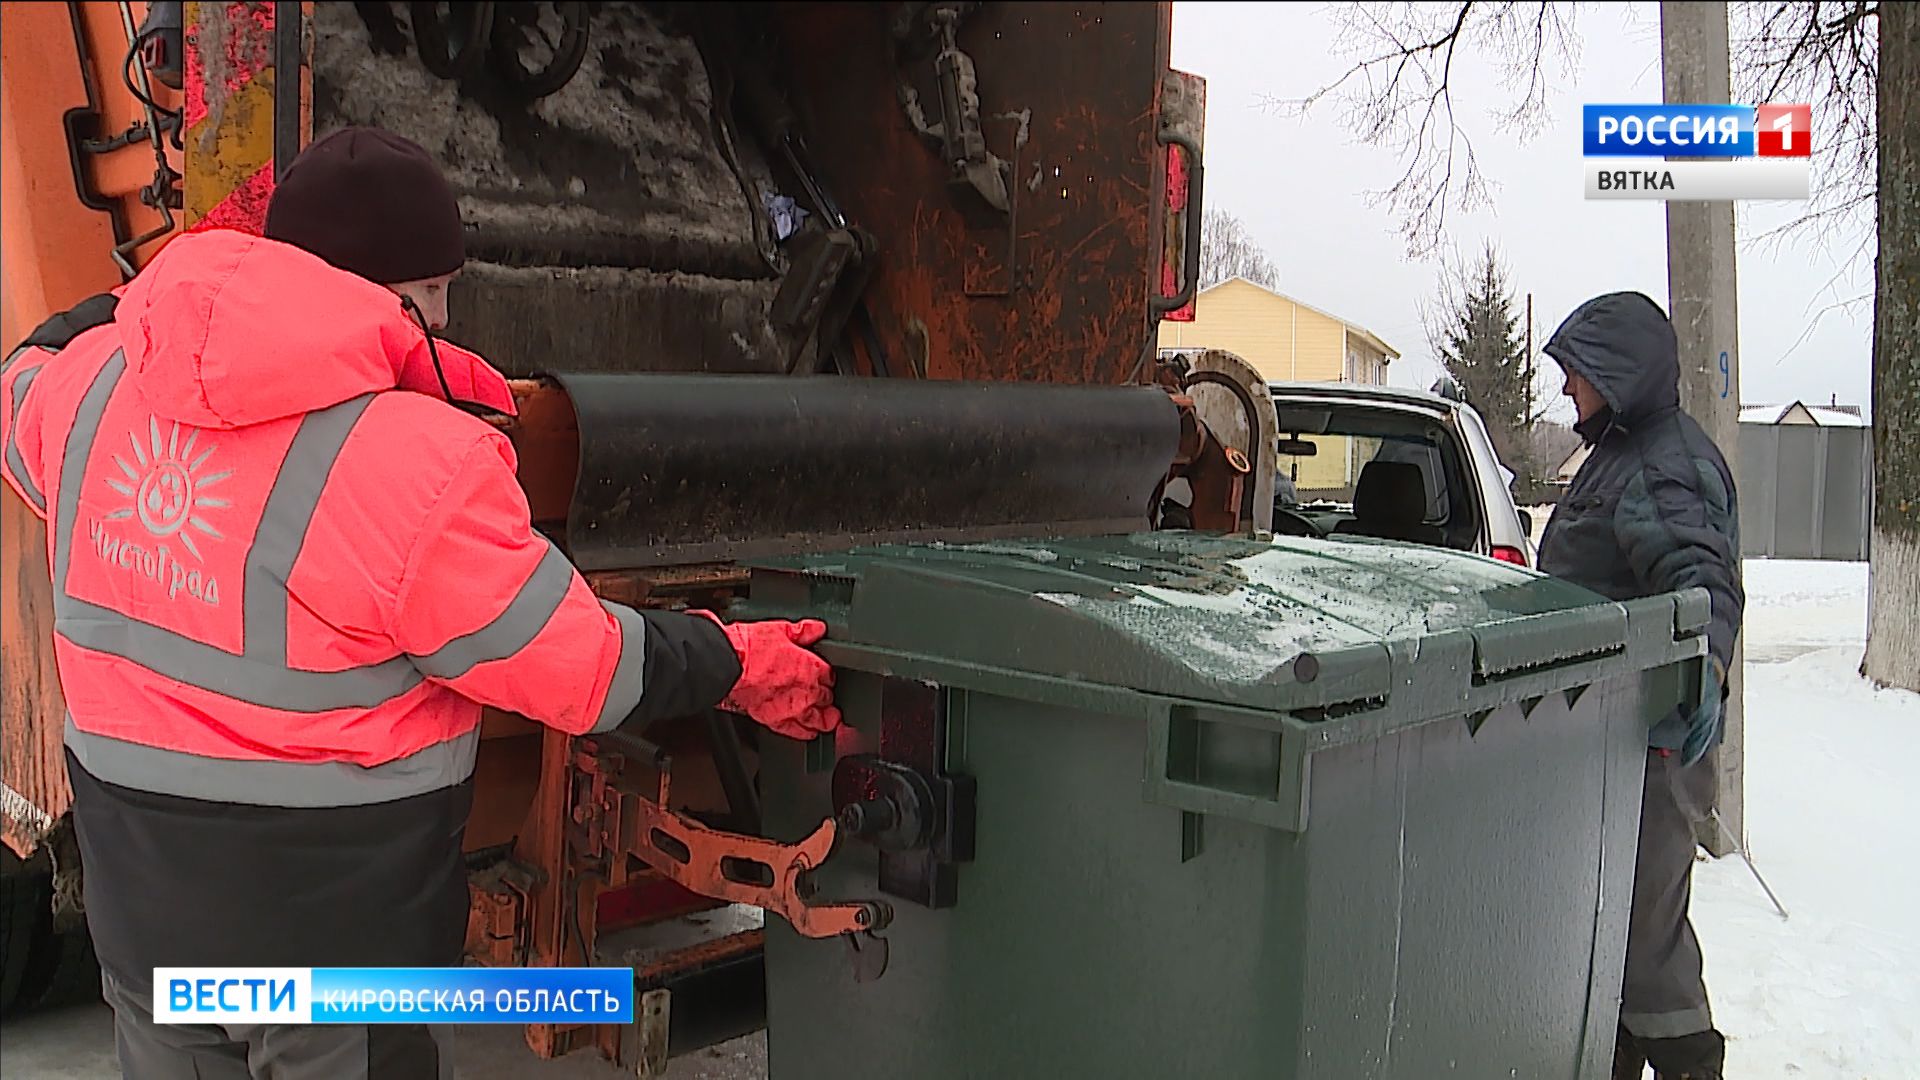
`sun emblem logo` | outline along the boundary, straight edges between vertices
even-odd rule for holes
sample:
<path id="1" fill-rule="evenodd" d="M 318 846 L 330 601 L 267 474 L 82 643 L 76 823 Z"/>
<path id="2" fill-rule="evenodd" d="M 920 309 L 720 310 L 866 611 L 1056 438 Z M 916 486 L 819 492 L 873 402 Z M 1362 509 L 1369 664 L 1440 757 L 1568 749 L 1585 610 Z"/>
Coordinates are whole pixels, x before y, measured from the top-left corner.
<path id="1" fill-rule="evenodd" d="M 107 514 L 108 521 L 136 518 L 153 536 L 161 538 L 176 535 L 197 560 L 205 561 L 194 539 L 194 531 L 217 541 L 225 537 L 201 516 L 201 511 L 229 507 L 228 501 L 202 493 L 232 476 L 231 470 L 201 475 L 201 471 L 218 447 L 208 446 L 196 458 L 192 457 L 199 430 L 187 428 L 183 444 L 181 424 L 174 422 L 164 442 L 157 418 L 149 417 L 150 446 L 144 445 L 137 431 L 128 433 L 135 465 L 115 454 L 113 460 L 126 479 L 108 478 L 108 486 L 131 501 L 128 506 Z"/>

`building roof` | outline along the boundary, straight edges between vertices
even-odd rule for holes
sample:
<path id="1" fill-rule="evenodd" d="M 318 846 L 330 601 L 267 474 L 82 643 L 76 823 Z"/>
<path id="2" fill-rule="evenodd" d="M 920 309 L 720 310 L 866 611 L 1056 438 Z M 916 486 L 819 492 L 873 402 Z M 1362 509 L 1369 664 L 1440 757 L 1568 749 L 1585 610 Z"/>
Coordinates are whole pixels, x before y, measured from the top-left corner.
<path id="1" fill-rule="evenodd" d="M 1860 428 L 1870 426 L 1860 415 L 1857 407 L 1811 407 L 1798 400 L 1784 405 L 1755 405 L 1743 406 L 1740 413 L 1740 422 L 1768 425 L 1783 424 L 1798 410 L 1815 426 Z"/>
<path id="2" fill-rule="evenodd" d="M 1555 479 L 1562 480 L 1569 480 L 1575 475 L 1591 453 L 1591 447 L 1583 441 L 1580 445 L 1573 450 L 1561 463 L 1555 474 Z"/>
<path id="3" fill-rule="evenodd" d="M 1242 275 L 1236 275 L 1200 290 L 1199 295 L 1236 281 L 1241 282 L 1340 324 L 1351 334 L 1359 338 L 1365 343 L 1384 354 L 1389 363 L 1394 359 L 1400 358 L 1402 354 L 1363 326 L 1251 280 Z"/>
<path id="4" fill-rule="evenodd" d="M 1814 426 L 1846 428 L 1862 428 L 1870 426 L 1859 414 L 1859 406 L 1810 407 L 1798 401 L 1783 405 L 1750 405 L 1741 407 L 1740 422 L 1746 424 L 1773 425 L 1782 424 L 1797 409 L 1806 415 Z M 1571 478 L 1585 461 L 1592 448 L 1583 442 L 1566 457 L 1556 471 L 1556 478 L 1563 481 Z"/>

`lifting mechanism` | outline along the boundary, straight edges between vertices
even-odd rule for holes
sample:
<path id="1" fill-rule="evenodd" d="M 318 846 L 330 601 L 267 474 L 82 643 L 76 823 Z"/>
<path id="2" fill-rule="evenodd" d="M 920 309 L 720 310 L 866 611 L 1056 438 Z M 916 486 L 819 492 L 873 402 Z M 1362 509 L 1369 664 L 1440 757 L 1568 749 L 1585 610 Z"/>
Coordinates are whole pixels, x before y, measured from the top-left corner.
<path id="1" fill-rule="evenodd" d="M 469 227 L 469 266 L 452 294 L 452 336 L 509 372 L 519 415 L 490 418 L 512 438 L 533 518 L 610 601 L 727 612 L 757 559 L 905 541 L 962 544 L 1182 527 L 1263 535 L 1271 524 L 1272 408 L 1257 372 L 1223 353 L 1186 367 L 1154 361 L 1158 321 L 1187 317 L 1198 285 L 1204 84 L 1168 67 L 1171 5 L 612 3 L 278 3 L 27 4 L 7 12 L 8 137 L 72 171 L 74 192 L 35 190 L 8 205 L 7 337 L 130 276 L 184 226 L 258 227 L 277 172 L 313 134 L 352 123 L 385 125 L 441 154 Z M 574 739 L 503 713 L 486 714 L 468 835 L 470 956 L 489 965 L 633 965 L 641 993 L 674 996 L 628 1031 L 590 1024 L 530 1026 L 527 1041 L 543 1057 L 590 1045 L 631 1066 L 761 1026 L 761 928 L 728 915 L 740 904 L 784 921 L 803 937 L 843 940 L 861 978 L 885 977 L 887 928 L 899 905 L 950 906 L 972 851 L 973 783 L 929 756 L 947 721 L 931 688 L 891 679 L 878 699 L 878 745 L 838 766 L 834 804 L 805 837 L 765 836 L 755 783 L 760 732 L 724 712 Z M 59 843 L 69 797 L 59 762 L 61 699 L 51 668 L 11 639 L 48 633 L 45 582 L 8 601 L 6 784 L 35 810 L 0 822 L 16 852 Z M 857 845 L 878 867 L 866 896 L 816 896 L 811 871 Z M 5 494 L 9 557 L 46 559 L 26 510 Z M 50 103 L 32 107 L 11 81 L 32 73 Z M 709 930 L 678 940 L 652 933 L 679 920 Z"/>

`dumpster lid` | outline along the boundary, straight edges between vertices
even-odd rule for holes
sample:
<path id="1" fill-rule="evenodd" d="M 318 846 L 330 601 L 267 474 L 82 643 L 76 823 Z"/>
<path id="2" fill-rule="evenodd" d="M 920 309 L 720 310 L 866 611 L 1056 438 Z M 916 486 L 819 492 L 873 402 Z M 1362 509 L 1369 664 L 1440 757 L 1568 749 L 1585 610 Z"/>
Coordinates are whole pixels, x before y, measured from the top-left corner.
<path id="1" fill-rule="evenodd" d="M 1472 649 L 1431 650 L 1431 657 L 1454 656 L 1460 681 L 1624 649 L 1627 613 L 1596 594 L 1541 574 L 1467 553 L 1368 540 L 1251 539 L 1184 532 L 1153 533 L 1050 541 L 875 546 L 755 564 L 751 606 L 757 615 L 808 616 L 827 619 L 834 642 L 963 664 L 1256 708 L 1295 709 L 1385 698 L 1395 682 L 1395 666 L 1420 662 L 1419 641 L 1445 634 L 1472 636 Z"/>

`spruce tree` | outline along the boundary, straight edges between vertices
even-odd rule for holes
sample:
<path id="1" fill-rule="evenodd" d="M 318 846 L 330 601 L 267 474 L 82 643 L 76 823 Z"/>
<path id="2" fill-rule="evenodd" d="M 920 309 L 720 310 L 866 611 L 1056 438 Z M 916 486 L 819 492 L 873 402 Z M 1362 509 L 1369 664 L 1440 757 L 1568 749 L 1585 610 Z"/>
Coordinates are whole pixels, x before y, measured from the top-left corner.
<path id="1" fill-rule="evenodd" d="M 1431 342 L 1441 364 L 1460 387 L 1468 403 L 1482 416 L 1501 461 L 1528 485 L 1538 477 L 1527 437 L 1533 405 L 1529 389 L 1532 373 L 1524 336 L 1507 276 L 1491 243 L 1471 267 L 1456 268 L 1443 288 L 1437 330 Z"/>

